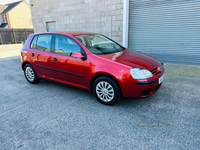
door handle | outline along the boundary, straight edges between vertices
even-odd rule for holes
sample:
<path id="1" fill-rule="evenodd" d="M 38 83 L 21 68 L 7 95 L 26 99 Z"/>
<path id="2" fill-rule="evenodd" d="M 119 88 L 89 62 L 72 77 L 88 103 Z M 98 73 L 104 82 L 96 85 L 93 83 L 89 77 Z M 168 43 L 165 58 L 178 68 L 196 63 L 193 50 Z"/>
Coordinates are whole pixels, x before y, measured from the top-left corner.
<path id="1" fill-rule="evenodd" d="M 58 61 L 57 58 L 53 58 L 52 60 L 54 61 Z"/>
<path id="2" fill-rule="evenodd" d="M 33 57 L 34 55 L 35 57 L 34 53 L 29 54 Z"/>

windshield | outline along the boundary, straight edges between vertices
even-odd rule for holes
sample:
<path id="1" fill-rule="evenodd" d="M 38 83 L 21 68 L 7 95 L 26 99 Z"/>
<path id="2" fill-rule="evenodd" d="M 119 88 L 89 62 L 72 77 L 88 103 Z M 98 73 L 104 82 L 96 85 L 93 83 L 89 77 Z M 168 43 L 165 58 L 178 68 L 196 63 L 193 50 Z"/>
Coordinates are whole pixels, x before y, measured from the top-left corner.
<path id="1" fill-rule="evenodd" d="M 104 36 L 99 34 L 92 34 L 88 35 L 79 35 L 73 36 L 77 39 L 84 45 L 94 54 L 109 54 L 119 52 L 124 50 L 126 48 L 124 48 L 115 42 Z"/>

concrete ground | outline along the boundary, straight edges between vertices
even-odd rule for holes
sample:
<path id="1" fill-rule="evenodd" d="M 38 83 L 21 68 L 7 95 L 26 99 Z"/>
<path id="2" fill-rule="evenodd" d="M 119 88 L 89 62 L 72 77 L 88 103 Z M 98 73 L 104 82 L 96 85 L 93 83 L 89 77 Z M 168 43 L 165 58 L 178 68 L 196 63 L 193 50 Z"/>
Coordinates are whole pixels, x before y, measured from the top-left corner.
<path id="1" fill-rule="evenodd" d="M 0 58 L 5 58 L 15 56 L 19 56 L 20 55 L 20 51 L 22 48 L 22 44 L 14 44 L 10 45 L 0 45 Z"/>
<path id="2" fill-rule="evenodd" d="M 147 98 L 141 99 L 124 99 L 113 106 L 107 106 L 100 104 L 90 92 L 68 86 L 63 85 L 43 80 L 39 84 L 33 85 L 28 83 L 25 78 L 21 69 L 20 62 L 20 55 L 11 57 L 9 55 L 3 56 L 8 47 L 4 46 L 0 46 L 0 137 L 0 149 L 18 149 L 22 150 L 33 149 L 67 149 L 71 150 L 78 149 L 88 149 L 95 150 L 100 149 L 107 150 L 122 149 L 153 150 L 157 149 L 160 150 L 171 149 L 175 150 L 194 149 L 200 149 L 200 66 L 191 66 L 172 64 L 165 64 L 165 78 L 162 86 L 157 93 Z M 19 54 L 19 49 L 12 45 L 9 47 L 14 47 L 13 52 Z"/>

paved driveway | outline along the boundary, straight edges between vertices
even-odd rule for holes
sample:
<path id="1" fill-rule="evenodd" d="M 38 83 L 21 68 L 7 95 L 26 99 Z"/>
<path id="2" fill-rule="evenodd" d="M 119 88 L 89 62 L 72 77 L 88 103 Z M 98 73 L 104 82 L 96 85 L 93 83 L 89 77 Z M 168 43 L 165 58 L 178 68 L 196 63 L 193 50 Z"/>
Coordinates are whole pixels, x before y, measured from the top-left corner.
<path id="1" fill-rule="evenodd" d="M 92 93 L 79 89 L 55 83 L 42 80 L 39 84 L 35 85 L 29 84 L 24 77 L 20 64 L 20 56 L 8 57 L 0 58 L 0 149 L 53 149 L 67 149 L 71 150 L 82 149 L 89 149 L 94 150 L 101 149 L 105 150 L 112 149 L 134 149 L 138 150 L 143 149 L 156 149 L 160 150 L 171 149 L 178 149 L 182 150 L 187 149 L 200 149 L 200 78 L 199 74 L 200 67 L 196 66 L 186 66 L 170 64 L 166 64 L 166 76 L 163 85 L 159 91 L 151 97 L 142 99 L 133 99 L 123 100 L 113 106 L 106 106 L 99 103 L 95 98 Z"/>

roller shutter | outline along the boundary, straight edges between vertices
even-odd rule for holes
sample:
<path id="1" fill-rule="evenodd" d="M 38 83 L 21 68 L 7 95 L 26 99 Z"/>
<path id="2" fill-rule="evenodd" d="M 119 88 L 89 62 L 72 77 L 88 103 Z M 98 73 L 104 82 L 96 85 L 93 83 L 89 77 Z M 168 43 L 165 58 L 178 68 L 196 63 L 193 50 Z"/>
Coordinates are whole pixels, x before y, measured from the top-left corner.
<path id="1" fill-rule="evenodd" d="M 195 64 L 200 65 L 200 0 L 130 0 L 129 5 L 129 34 L 128 47 L 132 49 L 140 51 L 154 56 L 162 62 L 167 62 L 189 64 Z"/>

